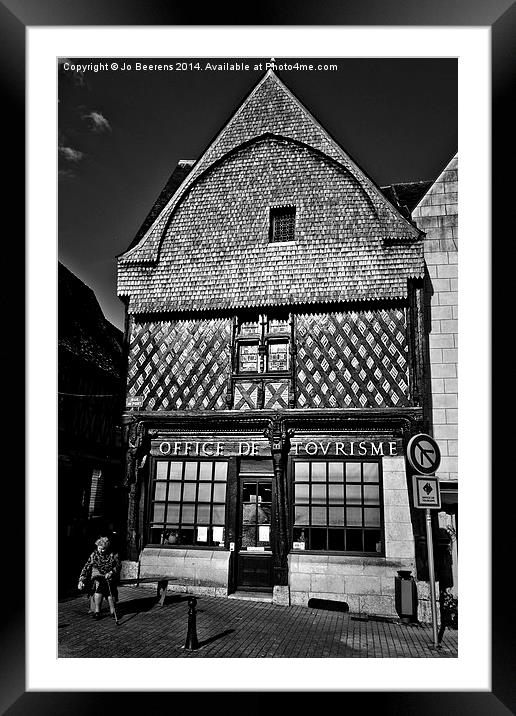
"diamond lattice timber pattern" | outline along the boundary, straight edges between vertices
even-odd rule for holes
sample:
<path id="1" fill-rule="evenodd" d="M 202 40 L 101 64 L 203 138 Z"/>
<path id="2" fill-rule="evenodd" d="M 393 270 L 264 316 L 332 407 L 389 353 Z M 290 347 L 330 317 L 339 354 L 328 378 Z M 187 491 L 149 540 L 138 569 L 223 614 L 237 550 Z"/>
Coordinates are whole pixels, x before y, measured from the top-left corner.
<path id="1" fill-rule="evenodd" d="M 405 309 L 397 308 L 372 311 L 320 314 L 304 314 L 296 316 L 298 347 L 295 366 L 296 382 L 296 408 L 398 407 L 410 405 Z M 146 410 L 220 410 L 226 408 L 226 396 L 231 368 L 230 357 L 231 320 L 213 319 L 135 323 L 131 336 L 129 357 L 128 396 L 142 396 Z M 262 383 L 264 391 L 263 409 L 286 409 L 289 403 L 290 381 L 264 379 L 236 380 L 231 407 L 236 410 L 246 410 L 259 408 L 258 394 Z"/>

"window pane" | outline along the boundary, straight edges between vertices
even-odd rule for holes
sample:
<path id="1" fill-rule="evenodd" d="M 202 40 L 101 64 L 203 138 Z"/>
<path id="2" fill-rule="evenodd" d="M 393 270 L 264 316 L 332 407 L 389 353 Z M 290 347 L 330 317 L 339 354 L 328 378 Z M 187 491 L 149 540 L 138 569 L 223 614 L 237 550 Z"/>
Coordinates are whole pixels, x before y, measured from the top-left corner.
<path id="1" fill-rule="evenodd" d="M 288 369 L 288 342 L 275 342 L 268 345 L 268 370 L 273 371 L 280 371 Z"/>
<path id="2" fill-rule="evenodd" d="M 170 482 L 169 485 L 168 502 L 179 502 L 181 499 L 181 483 L 177 482 Z"/>
<path id="3" fill-rule="evenodd" d="M 150 531 L 150 543 L 153 544 L 161 544 L 162 539 L 162 535 L 163 533 L 161 528 L 152 528 Z"/>
<path id="4" fill-rule="evenodd" d="M 329 507 L 329 525 L 344 525 L 344 507 Z"/>
<path id="5" fill-rule="evenodd" d="M 318 481 L 318 482 L 326 480 L 326 463 L 322 462 L 312 462 L 312 481 Z"/>
<path id="6" fill-rule="evenodd" d="M 295 509 L 295 521 L 294 519 L 296 525 L 309 525 L 309 507 L 304 507 L 296 506 Z"/>
<path id="7" fill-rule="evenodd" d="M 363 473 L 365 482 L 379 482 L 379 470 L 378 463 L 363 463 Z"/>
<path id="8" fill-rule="evenodd" d="M 153 514 L 153 518 L 152 521 L 155 522 L 164 522 L 164 516 L 165 506 L 166 505 L 162 504 L 157 503 L 159 504 L 154 504 Z"/>
<path id="9" fill-rule="evenodd" d="M 345 549 L 344 530 L 335 529 L 331 529 L 328 533 L 328 546 L 329 550 L 341 551 Z"/>
<path id="10" fill-rule="evenodd" d="M 326 507 L 312 507 L 311 510 L 312 525 L 327 525 Z"/>
<path id="11" fill-rule="evenodd" d="M 309 484 L 295 484 L 295 502 L 305 504 L 309 503 Z"/>
<path id="12" fill-rule="evenodd" d="M 181 528 L 179 531 L 179 544 L 186 545 L 193 545 L 194 543 L 195 532 L 193 528 Z"/>
<path id="13" fill-rule="evenodd" d="M 336 503 L 344 503 L 344 484 L 329 484 L 328 488 L 329 494 L 329 504 Z"/>
<path id="14" fill-rule="evenodd" d="M 256 524 L 256 504 L 242 504 L 242 520 L 244 524 Z"/>
<path id="15" fill-rule="evenodd" d="M 197 483 L 184 483 L 183 500 L 186 501 L 195 501 L 196 497 Z"/>
<path id="16" fill-rule="evenodd" d="M 182 522 L 188 524 L 194 524 L 194 515 L 195 505 L 189 505 L 183 504 L 182 509 Z"/>
<path id="17" fill-rule="evenodd" d="M 181 480 L 182 474 L 182 470 L 183 462 L 170 462 L 170 468 L 169 479 L 174 480 Z"/>
<path id="18" fill-rule="evenodd" d="M 369 526 L 380 526 L 380 512 L 379 508 L 364 508 L 364 525 Z"/>
<path id="19" fill-rule="evenodd" d="M 189 480 L 197 480 L 197 467 L 198 463 L 194 461 L 193 462 L 185 462 L 184 479 Z"/>
<path id="20" fill-rule="evenodd" d="M 198 502 L 211 502 L 211 493 L 212 483 L 200 483 L 198 491 Z"/>
<path id="21" fill-rule="evenodd" d="M 368 552 L 381 552 L 382 545 L 381 544 L 381 535 L 380 530 L 364 530 L 364 550 Z"/>
<path id="22" fill-rule="evenodd" d="M 312 484 L 312 494 L 311 496 L 313 504 L 326 504 L 327 499 L 326 488 L 326 484 Z"/>
<path id="23" fill-rule="evenodd" d="M 263 524 L 270 524 L 271 520 L 271 506 L 261 502 L 258 506 L 257 515 L 257 519 L 258 523 Z"/>
<path id="24" fill-rule="evenodd" d="M 361 504 L 362 500 L 361 491 L 361 485 L 346 485 L 346 500 L 347 504 Z"/>
<path id="25" fill-rule="evenodd" d="M 211 480 L 213 462 L 201 462 L 199 469 L 199 480 Z"/>
<path id="26" fill-rule="evenodd" d="M 199 504 L 197 510 L 197 522 L 201 524 L 208 524 L 210 521 L 210 504 Z"/>
<path id="27" fill-rule="evenodd" d="M 274 242 L 290 241 L 294 240 L 295 224 L 295 208 L 286 208 L 282 209 L 275 209 L 271 210 L 271 227 L 270 240 Z"/>
<path id="28" fill-rule="evenodd" d="M 351 551 L 363 551 L 362 536 L 362 530 L 346 530 L 346 550 Z"/>
<path id="29" fill-rule="evenodd" d="M 242 529 L 242 547 L 256 546 L 256 526 L 244 526 Z"/>
<path id="30" fill-rule="evenodd" d="M 244 372 L 248 371 L 254 372 L 258 370 L 258 344 L 241 344 L 239 347 L 239 370 Z"/>
<path id="31" fill-rule="evenodd" d="M 272 483 L 258 483 L 258 502 L 272 502 Z"/>
<path id="32" fill-rule="evenodd" d="M 375 485 L 364 485 L 364 503 L 367 505 L 379 505 L 379 486 Z"/>
<path id="33" fill-rule="evenodd" d="M 167 476 L 168 462 L 163 461 L 159 461 L 158 463 L 157 461 L 156 472 L 156 479 L 160 479 L 163 480 L 167 479 Z"/>
<path id="34" fill-rule="evenodd" d="M 317 529 L 312 528 L 310 531 L 310 549 L 315 550 L 323 550 L 327 549 L 327 529 Z"/>
<path id="35" fill-rule="evenodd" d="M 346 508 L 346 521 L 347 525 L 356 526 L 362 526 L 362 508 L 351 507 L 353 508 Z"/>
<path id="36" fill-rule="evenodd" d="M 213 515 L 212 520 L 214 524 L 223 525 L 225 521 L 225 505 L 213 505 Z"/>
<path id="37" fill-rule="evenodd" d="M 293 529 L 293 542 L 306 542 L 307 540 L 306 532 L 305 528 L 300 528 L 298 527 Z"/>
<path id="38" fill-rule="evenodd" d="M 226 484 L 220 484 L 214 483 L 213 502 L 225 502 L 226 490 Z"/>
<path id="39" fill-rule="evenodd" d="M 215 461 L 215 470 L 214 479 L 217 481 L 225 481 L 227 477 L 227 471 L 228 463 L 224 461 Z"/>
<path id="40" fill-rule="evenodd" d="M 243 496 L 242 498 L 244 502 L 256 502 L 256 483 L 244 483 L 243 488 Z"/>
<path id="41" fill-rule="evenodd" d="M 295 462 L 295 481 L 308 481 L 309 477 L 309 462 Z"/>
<path id="42" fill-rule="evenodd" d="M 269 546 L 270 542 L 270 525 L 260 525 L 258 528 L 258 533 L 257 538 L 258 542 L 258 546 Z"/>
<path id="43" fill-rule="evenodd" d="M 212 541 L 214 544 L 223 546 L 224 540 L 224 527 L 216 526 L 218 527 L 213 527 L 211 531 L 212 533 Z"/>
<path id="44" fill-rule="evenodd" d="M 346 467 L 346 482 L 361 482 L 361 467 L 360 463 L 347 462 Z"/>
<path id="45" fill-rule="evenodd" d="M 329 480 L 335 482 L 344 482 L 344 463 L 340 462 L 329 462 L 328 465 L 329 476 Z"/>
<path id="46" fill-rule="evenodd" d="M 166 498 L 166 493 L 167 483 L 165 482 L 156 482 L 155 485 L 155 490 L 154 499 L 157 500 L 165 500 Z"/>
<path id="47" fill-rule="evenodd" d="M 166 530 L 163 535 L 163 544 L 178 544 L 179 538 L 178 529 L 167 529 Z M 168 528 L 168 524 L 167 527 Z"/>
<path id="48" fill-rule="evenodd" d="M 167 523 L 179 523 L 179 505 L 173 504 L 169 504 L 167 512 Z"/>

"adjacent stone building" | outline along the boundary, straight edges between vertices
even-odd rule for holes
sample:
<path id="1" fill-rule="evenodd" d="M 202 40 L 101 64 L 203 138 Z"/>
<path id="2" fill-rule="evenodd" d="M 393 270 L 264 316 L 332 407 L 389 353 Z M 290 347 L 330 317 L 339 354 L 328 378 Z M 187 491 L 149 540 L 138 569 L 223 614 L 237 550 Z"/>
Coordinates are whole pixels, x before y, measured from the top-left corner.
<path id="1" fill-rule="evenodd" d="M 449 558 L 452 562 L 447 571 L 442 564 L 441 587 L 450 587 L 457 594 L 458 482 L 458 377 L 457 372 L 458 338 L 458 157 L 454 156 L 414 209 L 412 216 L 418 227 L 425 232 L 424 251 L 427 274 L 425 288 L 426 321 L 428 325 L 430 398 L 427 404 L 429 421 L 433 437 L 439 442 L 442 458 L 437 474 L 440 479 L 443 509 L 439 516 L 439 533 L 440 561 L 446 563 Z"/>
<path id="2" fill-rule="evenodd" d="M 369 179 L 271 70 L 250 93 L 196 163 L 183 162 L 160 197 L 159 204 L 118 263 L 118 292 L 126 307 L 127 408 L 124 414 L 128 508 L 126 567 L 142 574 L 180 576 L 184 590 L 226 596 L 257 592 L 277 602 L 307 605 L 313 598 L 344 601 L 352 611 L 395 616 L 395 576 L 403 569 L 424 580 L 424 523 L 412 505 L 410 472 L 404 454 L 411 435 L 428 430 L 428 339 L 425 327 L 425 286 L 424 235 L 392 196 Z M 421 586 L 420 615 L 426 614 L 425 589 Z"/>

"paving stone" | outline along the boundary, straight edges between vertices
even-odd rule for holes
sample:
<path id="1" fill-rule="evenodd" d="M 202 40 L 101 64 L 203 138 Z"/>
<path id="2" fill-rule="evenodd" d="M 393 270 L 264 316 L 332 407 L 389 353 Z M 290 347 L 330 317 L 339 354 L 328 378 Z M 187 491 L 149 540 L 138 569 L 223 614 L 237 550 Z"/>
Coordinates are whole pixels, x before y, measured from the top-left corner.
<path id="1" fill-rule="evenodd" d="M 293 592 L 291 607 L 272 604 L 206 596 L 198 596 L 197 633 L 200 649 L 192 651 L 182 649 L 186 639 L 188 603 L 185 595 L 167 596 L 164 608 L 159 607 L 152 592 L 142 587 L 120 587 L 119 626 L 107 614 L 99 621 L 93 621 L 87 613 L 87 600 L 82 596 L 64 599 L 58 605 L 59 658 L 456 658 L 458 654 L 458 632 L 446 628 L 441 649 L 432 650 L 432 630 L 429 624 L 413 626 L 402 625 L 395 617 L 392 622 L 374 621 L 374 614 L 393 606 L 391 597 L 365 595 L 359 598 L 344 593 L 338 596 L 354 610 L 346 613 L 302 606 Z M 358 613 L 359 608 L 370 616 L 364 622 Z M 335 599 L 337 595 L 325 594 L 326 598 Z"/>

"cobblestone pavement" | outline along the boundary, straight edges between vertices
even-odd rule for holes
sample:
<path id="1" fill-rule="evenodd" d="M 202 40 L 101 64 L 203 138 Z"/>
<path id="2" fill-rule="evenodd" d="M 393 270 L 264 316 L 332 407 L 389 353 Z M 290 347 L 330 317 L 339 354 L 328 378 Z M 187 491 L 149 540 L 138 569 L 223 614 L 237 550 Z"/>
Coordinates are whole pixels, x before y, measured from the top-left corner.
<path id="1" fill-rule="evenodd" d="M 162 608 L 156 602 L 155 592 L 145 587 L 123 587 L 119 589 L 120 599 L 117 609 L 119 620 L 118 627 L 104 605 L 103 618 L 95 622 L 87 612 L 87 599 L 83 596 L 59 600 L 58 627 L 59 657 L 201 658 L 313 658 L 321 657 L 366 658 L 371 657 L 452 658 L 458 655 L 457 631 L 446 628 L 440 650 L 433 649 L 431 625 L 403 625 L 396 620 L 375 620 L 372 616 L 367 620 L 352 614 L 297 606 L 287 607 L 266 603 L 214 597 L 197 597 L 197 635 L 200 649 L 193 651 L 184 649 L 187 631 L 188 603 L 186 594 L 168 595 Z"/>

